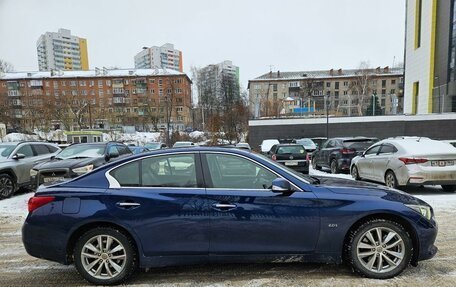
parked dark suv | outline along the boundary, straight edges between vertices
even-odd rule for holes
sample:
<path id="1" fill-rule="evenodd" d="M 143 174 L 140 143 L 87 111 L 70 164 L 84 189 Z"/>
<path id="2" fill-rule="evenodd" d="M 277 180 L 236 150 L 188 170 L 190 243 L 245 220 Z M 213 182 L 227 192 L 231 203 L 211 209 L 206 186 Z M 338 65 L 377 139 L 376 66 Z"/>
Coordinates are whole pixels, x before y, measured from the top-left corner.
<path id="1" fill-rule="evenodd" d="M 30 171 L 32 167 L 38 163 L 46 161 L 57 154 L 60 150 L 56 145 L 44 142 L 6 142 L 0 144 L 0 199 L 6 198 L 12 196 L 20 187 L 29 187 L 32 183 L 30 180 Z"/>
<path id="2" fill-rule="evenodd" d="M 349 137 L 345 138 L 330 138 L 318 149 L 313 153 L 312 160 L 312 165 L 314 169 L 319 170 L 323 167 L 330 168 L 332 174 L 343 172 L 348 172 L 350 169 L 351 160 L 356 156 L 361 154 L 371 145 L 379 140 L 375 138 L 359 137 Z"/>
<path id="3" fill-rule="evenodd" d="M 53 158 L 51 160 L 34 166 L 30 173 L 31 180 L 36 183 L 36 187 L 44 183 L 49 183 L 70 178 L 74 178 L 88 172 L 117 158 L 125 156 L 132 155 L 132 153 L 128 147 L 122 143 L 112 142 L 101 143 L 88 143 L 74 144 L 64 149 Z"/>
<path id="4" fill-rule="evenodd" d="M 303 145 L 295 144 L 275 144 L 271 149 L 268 154 L 271 159 L 288 167 L 292 169 L 305 174 L 309 174 L 309 163 L 306 150 Z"/>

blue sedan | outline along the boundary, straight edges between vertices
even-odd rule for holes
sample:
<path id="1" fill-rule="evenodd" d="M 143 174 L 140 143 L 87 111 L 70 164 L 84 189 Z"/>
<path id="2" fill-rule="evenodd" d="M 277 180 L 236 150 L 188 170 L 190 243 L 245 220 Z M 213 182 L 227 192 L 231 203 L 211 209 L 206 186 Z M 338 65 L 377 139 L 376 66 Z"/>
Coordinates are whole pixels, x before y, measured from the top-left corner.
<path id="1" fill-rule="evenodd" d="M 399 191 L 376 185 L 332 178 L 316 178 L 299 174 L 260 155 L 235 149 L 211 148 L 188 148 L 163 150 L 135 155 L 106 165 L 70 181 L 40 188 L 29 202 L 29 214 L 24 224 L 22 232 L 24 246 L 30 255 L 66 264 L 74 263 L 80 274 L 91 283 L 101 285 L 118 284 L 125 281 L 139 268 L 218 262 L 286 262 L 290 259 L 307 262 L 346 263 L 363 276 L 380 279 L 390 278 L 399 274 L 410 264 L 416 266 L 419 261 L 432 258 L 437 252 L 434 242 L 437 234 L 437 227 L 432 208 L 421 200 Z"/>

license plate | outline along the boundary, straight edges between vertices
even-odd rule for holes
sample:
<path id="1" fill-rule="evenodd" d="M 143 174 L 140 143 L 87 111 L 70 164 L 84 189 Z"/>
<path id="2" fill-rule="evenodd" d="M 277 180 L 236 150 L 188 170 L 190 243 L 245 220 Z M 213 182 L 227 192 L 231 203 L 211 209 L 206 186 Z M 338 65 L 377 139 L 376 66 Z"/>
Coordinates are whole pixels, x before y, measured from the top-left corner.
<path id="1" fill-rule="evenodd" d="M 298 164 L 298 162 L 290 161 L 286 161 L 285 164 L 287 166 L 297 166 Z"/>
<path id="2" fill-rule="evenodd" d="M 43 178 L 44 183 L 54 182 L 57 181 L 62 180 L 65 178 L 63 177 L 47 177 Z"/>
<path id="3" fill-rule="evenodd" d="M 438 167 L 452 166 L 454 165 L 454 161 L 452 160 L 446 160 L 448 161 L 443 160 L 441 161 L 431 161 L 431 166 L 440 166 Z"/>

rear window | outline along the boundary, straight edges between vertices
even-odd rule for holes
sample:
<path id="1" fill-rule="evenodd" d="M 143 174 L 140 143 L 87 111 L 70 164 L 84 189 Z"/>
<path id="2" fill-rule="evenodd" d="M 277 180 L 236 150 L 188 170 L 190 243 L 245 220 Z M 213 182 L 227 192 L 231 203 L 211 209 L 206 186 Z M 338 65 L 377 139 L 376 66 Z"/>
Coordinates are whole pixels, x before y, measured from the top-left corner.
<path id="1" fill-rule="evenodd" d="M 305 151 L 304 147 L 300 145 L 295 145 L 297 146 L 287 146 L 279 147 L 277 151 L 277 154 L 304 154 L 305 152 Z"/>
<path id="2" fill-rule="evenodd" d="M 366 140 L 354 140 L 344 141 L 343 144 L 344 147 L 357 150 L 363 150 L 374 144 L 376 141 L 368 139 Z"/>

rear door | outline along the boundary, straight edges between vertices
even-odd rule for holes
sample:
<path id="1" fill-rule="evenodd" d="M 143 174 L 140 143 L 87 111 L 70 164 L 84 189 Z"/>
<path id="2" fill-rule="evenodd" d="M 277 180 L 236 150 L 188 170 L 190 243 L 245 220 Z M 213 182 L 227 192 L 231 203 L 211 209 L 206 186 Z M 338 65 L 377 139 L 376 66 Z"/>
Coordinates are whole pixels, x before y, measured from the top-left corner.
<path id="1" fill-rule="evenodd" d="M 199 153 L 184 153 L 155 155 L 136 160 L 112 170 L 109 174 L 113 179 L 106 198 L 109 209 L 121 224 L 128 227 L 135 232 L 141 242 L 144 255 L 148 257 L 157 256 L 188 255 L 207 256 L 209 245 L 208 231 L 209 227 L 209 215 L 201 168 Z"/>
<path id="2" fill-rule="evenodd" d="M 240 155 L 206 152 L 202 156 L 204 175 L 207 186 L 208 203 L 211 209 L 210 240 L 210 254 L 219 255 L 268 254 L 295 254 L 312 252 L 315 248 L 319 233 L 320 223 L 318 205 L 316 198 L 312 192 L 297 191 L 289 195 L 271 192 L 272 181 L 280 175 L 268 168 Z"/>

